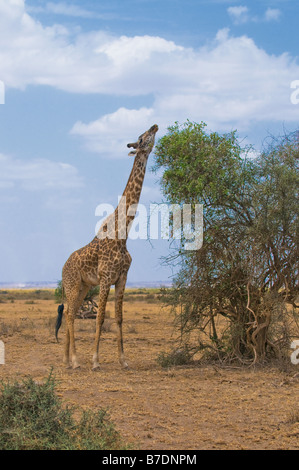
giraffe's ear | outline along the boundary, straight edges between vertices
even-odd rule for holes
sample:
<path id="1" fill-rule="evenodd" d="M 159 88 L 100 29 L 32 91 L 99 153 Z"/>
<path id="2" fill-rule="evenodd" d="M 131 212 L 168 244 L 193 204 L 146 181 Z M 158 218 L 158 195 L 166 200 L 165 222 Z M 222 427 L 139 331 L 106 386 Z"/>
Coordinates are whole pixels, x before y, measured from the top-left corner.
<path id="1" fill-rule="evenodd" d="M 128 152 L 130 153 L 127 155 L 132 156 L 136 155 L 137 151 L 135 150 L 130 152 Z"/>

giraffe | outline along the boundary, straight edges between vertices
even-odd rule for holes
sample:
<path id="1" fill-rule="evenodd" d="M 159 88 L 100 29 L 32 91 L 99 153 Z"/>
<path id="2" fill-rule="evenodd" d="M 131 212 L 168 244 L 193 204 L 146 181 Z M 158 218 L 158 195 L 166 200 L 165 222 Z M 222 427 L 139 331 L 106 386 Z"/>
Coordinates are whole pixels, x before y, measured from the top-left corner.
<path id="1" fill-rule="evenodd" d="M 135 216 L 142 189 L 148 157 L 153 148 L 158 127 L 156 124 L 137 138 L 137 142 L 127 144 L 127 147 L 135 149 L 128 154 L 135 156 L 133 167 L 123 194 L 115 211 L 104 220 L 97 234 L 90 243 L 74 252 L 69 257 L 63 267 L 62 274 L 62 287 L 67 301 L 66 314 L 66 336 L 63 362 L 68 367 L 72 366 L 75 370 L 80 367 L 77 359 L 74 332 L 74 322 L 76 314 L 91 286 L 99 286 L 99 297 L 93 355 L 92 359 L 93 363 L 92 369 L 97 371 L 100 367 L 99 360 L 99 346 L 103 322 L 104 322 L 106 305 L 111 286 L 115 284 L 115 317 L 117 329 L 117 339 L 119 362 L 124 369 L 128 367 L 124 354 L 122 329 L 123 313 L 123 299 L 128 272 L 132 259 L 126 247 L 126 243 L 130 226 Z M 61 321 L 59 312 L 56 327 L 56 338 Z M 63 305 L 59 308 L 62 316 Z"/>

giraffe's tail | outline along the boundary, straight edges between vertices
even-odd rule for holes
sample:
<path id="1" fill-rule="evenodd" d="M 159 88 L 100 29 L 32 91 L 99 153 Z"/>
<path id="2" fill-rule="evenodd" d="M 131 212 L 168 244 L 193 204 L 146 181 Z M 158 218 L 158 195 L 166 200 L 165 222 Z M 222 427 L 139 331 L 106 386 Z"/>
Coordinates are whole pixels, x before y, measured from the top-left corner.
<path id="1" fill-rule="evenodd" d="M 62 322 L 62 318 L 64 309 L 64 304 L 60 304 L 58 307 L 58 315 L 56 321 L 55 330 L 55 334 L 56 340 L 58 343 L 58 332 Z"/>

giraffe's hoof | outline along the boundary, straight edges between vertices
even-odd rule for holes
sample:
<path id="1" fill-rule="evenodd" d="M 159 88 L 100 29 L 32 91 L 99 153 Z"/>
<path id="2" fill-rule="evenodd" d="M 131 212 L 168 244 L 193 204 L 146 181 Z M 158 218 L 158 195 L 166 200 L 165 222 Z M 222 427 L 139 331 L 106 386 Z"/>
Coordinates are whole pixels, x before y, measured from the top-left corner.
<path id="1" fill-rule="evenodd" d="M 68 357 L 64 357 L 63 360 L 63 364 L 66 368 L 70 368 L 71 366 L 71 365 L 70 361 Z"/>
<path id="2" fill-rule="evenodd" d="M 97 364 L 92 367 L 92 371 L 99 371 L 101 369 L 100 364 Z"/>
<path id="3" fill-rule="evenodd" d="M 79 369 L 80 369 L 80 365 L 78 363 L 75 363 L 75 365 L 74 363 L 72 367 L 74 370 Z"/>
<path id="4" fill-rule="evenodd" d="M 121 364 L 122 369 L 127 370 L 129 369 L 129 365 L 125 362 Z"/>

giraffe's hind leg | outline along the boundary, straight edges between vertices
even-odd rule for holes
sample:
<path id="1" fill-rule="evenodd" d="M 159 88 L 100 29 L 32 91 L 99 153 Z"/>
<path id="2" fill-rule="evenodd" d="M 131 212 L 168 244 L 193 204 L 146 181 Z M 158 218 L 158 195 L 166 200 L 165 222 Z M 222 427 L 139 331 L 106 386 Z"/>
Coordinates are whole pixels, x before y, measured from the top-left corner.
<path id="1" fill-rule="evenodd" d="M 77 359 L 75 343 L 74 330 L 74 322 L 78 311 L 90 287 L 80 282 L 73 284 L 69 290 L 66 285 L 65 288 L 66 296 L 68 300 L 68 303 L 66 311 L 66 321 L 67 325 L 66 332 L 65 345 L 64 358 L 63 362 L 68 368 L 70 365 L 70 356 L 73 369 L 80 367 Z"/>

